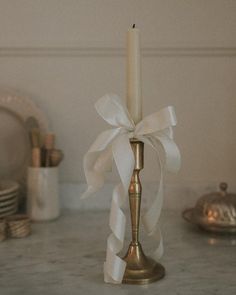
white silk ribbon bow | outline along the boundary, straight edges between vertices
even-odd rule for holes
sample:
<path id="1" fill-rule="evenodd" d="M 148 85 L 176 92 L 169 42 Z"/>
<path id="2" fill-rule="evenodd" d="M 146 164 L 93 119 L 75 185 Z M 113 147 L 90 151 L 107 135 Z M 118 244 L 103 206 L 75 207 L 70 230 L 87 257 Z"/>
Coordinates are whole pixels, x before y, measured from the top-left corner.
<path id="1" fill-rule="evenodd" d="M 114 159 L 121 181 L 114 189 L 112 199 L 109 224 L 112 232 L 107 239 L 107 247 L 106 260 L 104 264 L 104 278 L 105 282 L 114 283 L 121 283 L 122 281 L 126 266 L 126 262 L 117 255 L 123 248 L 126 220 L 126 218 L 121 208 L 128 194 L 128 190 L 134 166 L 134 157 L 132 149 L 130 145 L 130 138 L 135 138 L 151 146 L 157 153 L 160 166 L 160 177 L 159 188 L 155 199 L 151 206 L 142 217 L 142 221 L 145 229 L 149 235 L 158 239 L 158 246 L 152 256 L 155 259 L 159 259 L 162 255 L 163 249 L 161 233 L 158 227 L 158 223 L 162 207 L 163 197 L 163 171 L 165 167 L 169 171 L 175 172 L 179 170 L 180 166 L 180 154 L 177 146 L 173 140 L 172 126 L 177 124 L 174 108 L 170 106 L 163 109 L 146 117 L 135 126 L 126 107 L 120 98 L 114 94 L 107 94 L 98 100 L 95 107 L 100 116 L 108 123 L 114 127 L 101 133 L 84 156 L 84 169 L 88 187 L 86 192 L 82 195 L 82 199 L 94 193 L 102 187 L 104 183 L 104 174 L 111 169 L 112 159 Z M 161 156 L 161 150 L 164 151 L 164 157 Z"/>

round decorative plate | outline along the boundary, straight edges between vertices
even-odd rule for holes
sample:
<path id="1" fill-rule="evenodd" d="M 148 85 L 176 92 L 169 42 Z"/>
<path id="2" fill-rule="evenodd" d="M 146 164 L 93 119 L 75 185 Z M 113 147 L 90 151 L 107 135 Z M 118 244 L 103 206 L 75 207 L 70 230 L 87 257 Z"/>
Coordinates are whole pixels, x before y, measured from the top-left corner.
<path id="1" fill-rule="evenodd" d="M 5 207 L 11 205 L 15 205 L 13 204 L 17 203 L 17 196 L 14 196 L 16 197 L 2 202 L 0 202 L 0 208 L 3 207 Z"/>
<path id="2" fill-rule="evenodd" d="M 226 233 L 236 233 L 236 225 L 221 225 L 210 221 L 198 214 L 197 214 L 195 209 L 194 208 L 190 208 L 183 211 L 182 215 L 185 220 L 190 223 L 198 226 L 203 229 L 211 232 Z"/>
<path id="3" fill-rule="evenodd" d="M 3 196 L 11 194 L 19 190 L 19 184 L 16 182 L 8 180 L 4 180 L 6 181 L 0 181 L 0 199 L 2 195 Z"/>
<path id="4" fill-rule="evenodd" d="M 17 207 L 15 207 L 15 208 L 6 212 L 2 213 L 0 213 L 0 218 L 8 216 L 13 214 L 17 212 Z"/>
<path id="5" fill-rule="evenodd" d="M 5 201 L 17 198 L 18 192 L 18 191 L 11 194 L 2 196 L 0 196 L 0 203 L 4 201 Z"/>
<path id="6" fill-rule="evenodd" d="M 17 204 L 18 206 L 17 201 L 16 203 L 9 206 L 3 207 L 1 208 L 0 206 L 0 213 L 4 213 L 9 211 L 17 209 Z"/>
<path id="7" fill-rule="evenodd" d="M 0 89 L 0 179 L 4 180 L 8 179 L 16 181 L 21 184 L 21 190 L 23 189 L 26 183 L 26 175 L 31 153 L 30 152 L 30 148 L 29 131 L 33 128 L 39 128 L 43 134 L 48 130 L 48 123 L 46 118 L 42 112 L 29 98 L 19 95 L 13 91 L 8 89 Z"/>

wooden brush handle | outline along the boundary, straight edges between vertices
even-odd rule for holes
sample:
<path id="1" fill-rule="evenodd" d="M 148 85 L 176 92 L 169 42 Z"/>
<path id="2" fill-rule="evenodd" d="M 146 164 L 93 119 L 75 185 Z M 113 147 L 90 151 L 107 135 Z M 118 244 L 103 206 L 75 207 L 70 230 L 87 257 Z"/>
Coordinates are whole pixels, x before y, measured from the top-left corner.
<path id="1" fill-rule="evenodd" d="M 47 133 L 45 136 L 44 143 L 44 150 L 45 148 L 44 155 L 44 165 L 45 167 L 49 167 L 51 166 L 50 157 L 51 152 L 54 148 L 55 144 L 55 134 L 51 133 Z"/>
<path id="2" fill-rule="evenodd" d="M 41 151 L 39 147 L 36 147 L 32 148 L 32 156 L 31 154 L 32 160 L 32 167 L 40 167 L 41 165 Z"/>
<path id="3" fill-rule="evenodd" d="M 34 128 L 30 130 L 30 139 L 31 145 L 33 148 L 38 147 L 42 146 L 41 145 L 41 134 L 39 129 L 38 128 Z"/>
<path id="4" fill-rule="evenodd" d="M 49 133 L 45 135 L 44 144 L 45 149 L 49 150 L 54 149 L 55 143 L 55 134 L 51 133 Z"/>

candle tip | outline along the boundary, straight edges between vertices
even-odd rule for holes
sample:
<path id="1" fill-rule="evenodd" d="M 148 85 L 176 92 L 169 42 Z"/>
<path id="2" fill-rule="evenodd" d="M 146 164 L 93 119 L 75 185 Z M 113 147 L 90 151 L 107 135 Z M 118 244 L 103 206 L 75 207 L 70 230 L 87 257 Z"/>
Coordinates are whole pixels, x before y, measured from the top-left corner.
<path id="1" fill-rule="evenodd" d="M 133 24 L 132 28 L 135 28 L 135 24 Z"/>

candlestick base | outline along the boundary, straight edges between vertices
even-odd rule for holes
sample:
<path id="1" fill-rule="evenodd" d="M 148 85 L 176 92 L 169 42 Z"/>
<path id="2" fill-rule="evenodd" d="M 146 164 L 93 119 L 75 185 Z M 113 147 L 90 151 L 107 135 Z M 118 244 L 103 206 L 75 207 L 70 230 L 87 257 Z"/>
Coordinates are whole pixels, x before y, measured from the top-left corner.
<path id="1" fill-rule="evenodd" d="M 165 270 L 163 266 L 152 259 L 148 257 L 146 257 L 143 251 L 140 243 L 133 243 L 131 242 L 128 249 L 127 253 L 123 259 L 127 264 L 125 272 L 122 283 L 127 284 L 138 284 L 136 285 L 148 284 L 159 280 L 165 276 Z"/>

